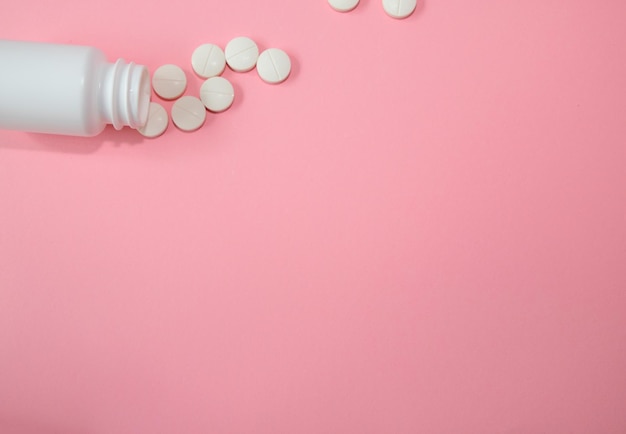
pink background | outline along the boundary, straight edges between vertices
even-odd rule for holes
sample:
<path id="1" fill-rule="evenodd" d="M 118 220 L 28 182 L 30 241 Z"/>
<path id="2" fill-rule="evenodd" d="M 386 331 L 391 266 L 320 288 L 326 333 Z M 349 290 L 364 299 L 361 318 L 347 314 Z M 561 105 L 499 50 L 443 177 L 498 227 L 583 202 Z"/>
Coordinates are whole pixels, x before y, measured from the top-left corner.
<path id="1" fill-rule="evenodd" d="M 187 135 L 171 126 L 162 138 L 147 141 L 133 131 L 108 131 L 93 140 L 0 131 L 0 434 L 442 433 L 626 433 L 626 2 L 619 0 L 478 1 L 428 0 L 405 22 L 386 17 L 378 0 L 366 0 L 351 14 L 337 14 L 322 0 L 56 1 L 23 0 L 1 7 L 0 38 L 97 45 L 113 60 L 120 57 L 155 68 L 164 63 L 179 63 L 189 74 L 189 95 L 197 92 L 202 81 L 190 74 L 190 54 L 197 45 L 210 41 L 223 46 L 234 36 L 249 35 L 263 48 L 277 46 L 292 54 L 294 73 L 284 85 L 268 86 L 255 74 L 224 73 L 235 85 L 238 100 L 229 112 L 210 116 L 204 129 Z"/>

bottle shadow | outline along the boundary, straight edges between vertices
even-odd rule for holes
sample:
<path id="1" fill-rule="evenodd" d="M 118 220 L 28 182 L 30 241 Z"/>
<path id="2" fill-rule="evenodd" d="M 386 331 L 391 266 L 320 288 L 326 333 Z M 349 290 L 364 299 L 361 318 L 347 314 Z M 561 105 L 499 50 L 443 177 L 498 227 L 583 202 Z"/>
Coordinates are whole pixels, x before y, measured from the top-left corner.
<path id="1" fill-rule="evenodd" d="M 34 151 L 86 155 L 95 153 L 105 145 L 110 145 L 115 147 L 126 146 L 135 146 L 144 142 L 145 138 L 136 131 L 129 128 L 124 128 L 121 130 L 116 130 L 109 124 L 102 133 L 94 137 L 86 137 L 59 135 L 36 133 L 29 133 L 11 132 L 6 140 L 0 140 L 0 149 L 7 149 L 29 151 Z"/>

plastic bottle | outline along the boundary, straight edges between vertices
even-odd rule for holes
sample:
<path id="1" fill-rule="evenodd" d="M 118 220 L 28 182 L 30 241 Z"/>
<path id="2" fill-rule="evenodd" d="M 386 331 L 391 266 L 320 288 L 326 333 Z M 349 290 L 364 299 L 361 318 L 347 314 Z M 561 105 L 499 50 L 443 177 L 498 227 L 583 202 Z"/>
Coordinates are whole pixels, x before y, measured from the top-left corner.
<path id="1" fill-rule="evenodd" d="M 109 63 L 102 51 L 92 47 L 0 40 L 0 129 L 6 129 L 45 133 L 84 136 L 93 136 L 99 134 L 110 123 L 117 129 L 127 126 L 138 129 L 147 122 L 151 92 L 149 75 L 147 67 L 126 62 L 121 59 L 114 63 Z"/>

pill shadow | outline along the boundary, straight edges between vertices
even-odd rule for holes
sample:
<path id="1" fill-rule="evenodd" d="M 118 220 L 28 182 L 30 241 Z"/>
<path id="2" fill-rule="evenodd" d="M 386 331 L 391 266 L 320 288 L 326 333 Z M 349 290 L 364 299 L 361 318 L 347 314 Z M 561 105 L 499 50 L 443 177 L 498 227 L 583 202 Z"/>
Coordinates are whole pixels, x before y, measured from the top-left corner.
<path id="1" fill-rule="evenodd" d="M 412 16 L 418 16 L 422 14 L 426 6 L 427 0 L 418 0 L 415 11 L 413 12 Z"/>
<path id="2" fill-rule="evenodd" d="M 340 12 L 338 13 L 344 14 L 348 14 L 356 16 L 357 15 L 368 13 L 369 9 L 373 6 L 371 0 L 360 0 L 357 6 L 353 9 L 347 12 Z M 380 3 L 381 0 L 377 0 L 376 3 Z"/>
<path id="3" fill-rule="evenodd" d="M 190 95 L 195 96 L 199 95 L 200 90 L 200 86 L 207 80 L 201 77 L 200 77 L 191 69 L 187 68 L 183 68 L 187 79 L 187 85 L 185 91 L 182 95 Z M 177 99 L 171 100 L 163 100 L 153 91 L 152 101 L 160 102 L 161 101 L 167 101 L 172 103 Z"/>
<path id="4" fill-rule="evenodd" d="M 291 70 L 289 76 L 287 80 L 288 82 L 297 80 L 301 72 L 301 64 L 299 58 L 294 55 L 293 54 L 290 58 L 291 62 Z"/>
<path id="5" fill-rule="evenodd" d="M 240 85 L 235 81 L 237 77 L 229 77 L 229 81 L 230 81 L 234 89 L 235 97 L 232 106 L 228 110 L 239 110 L 239 107 L 244 104 L 245 98 L 245 93 Z"/>

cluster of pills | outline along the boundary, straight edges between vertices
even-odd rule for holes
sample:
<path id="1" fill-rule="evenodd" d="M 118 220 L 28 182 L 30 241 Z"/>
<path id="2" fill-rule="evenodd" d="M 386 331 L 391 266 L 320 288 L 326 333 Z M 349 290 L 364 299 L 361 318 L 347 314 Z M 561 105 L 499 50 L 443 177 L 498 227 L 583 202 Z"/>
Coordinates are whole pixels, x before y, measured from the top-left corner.
<path id="1" fill-rule="evenodd" d="M 259 77 L 264 81 L 271 84 L 277 84 L 286 80 L 291 72 L 291 62 L 289 56 L 282 49 L 270 48 L 260 53 L 257 44 L 249 37 L 237 37 L 230 41 L 223 50 L 218 45 L 206 43 L 196 48 L 191 57 L 191 65 L 195 74 L 205 80 L 200 88 L 199 97 L 187 95 L 183 96 L 187 87 L 187 76 L 181 67 L 171 64 L 163 65 L 156 69 L 152 78 L 152 84 L 155 94 L 164 100 L 175 100 L 171 110 L 172 123 L 181 130 L 189 132 L 197 130 L 205 123 L 207 112 L 220 113 L 231 107 L 235 97 L 234 87 L 227 79 L 221 76 L 227 66 L 235 72 L 248 72 L 256 67 Z M 169 117 L 164 107 L 158 103 L 151 101 L 147 123 L 137 130 L 146 137 L 154 138 L 164 133 L 169 123 Z"/>
<path id="2" fill-rule="evenodd" d="M 382 4 L 383 8 L 388 15 L 394 18 L 401 19 L 408 17 L 415 11 L 417 4 L 417 0 L 382 0 Z M 337 11 L 342 12 L 348 12 L 356 8 L 359 3 L 359 0 L 328 0 L 331 7 Z"/>

